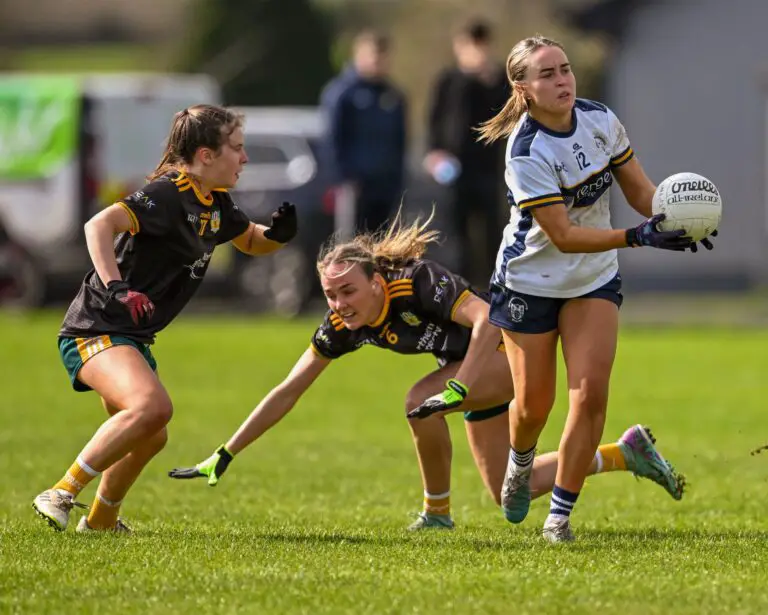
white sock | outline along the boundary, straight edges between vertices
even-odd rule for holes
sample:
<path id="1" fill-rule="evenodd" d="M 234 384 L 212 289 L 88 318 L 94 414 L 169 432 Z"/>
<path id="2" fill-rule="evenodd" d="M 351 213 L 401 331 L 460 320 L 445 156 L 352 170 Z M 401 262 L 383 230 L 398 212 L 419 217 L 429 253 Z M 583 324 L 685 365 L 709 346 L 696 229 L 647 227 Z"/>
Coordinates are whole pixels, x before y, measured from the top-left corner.
<path id="1" fill-rule="evenodd" d="M 595 456 L 596 464 L 596 473 L 600 473 L 603 471 L 604 463 L 603 457 L 600 451 L 596 450 Z"/>

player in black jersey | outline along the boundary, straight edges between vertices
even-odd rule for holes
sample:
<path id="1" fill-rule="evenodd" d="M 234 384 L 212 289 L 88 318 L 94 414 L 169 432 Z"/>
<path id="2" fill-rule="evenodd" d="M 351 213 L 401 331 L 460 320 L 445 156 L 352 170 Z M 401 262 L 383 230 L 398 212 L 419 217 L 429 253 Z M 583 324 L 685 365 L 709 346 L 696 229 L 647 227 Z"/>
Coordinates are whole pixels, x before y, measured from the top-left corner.
<path id="1" fill-rule="evenodd" d="M 229 441 L 207 459 L 193 467 L 177 468 L 169 473 L 172 478 L 207 477 L 209 485 L 215 485 L 234 456 L 286 415 L 325 368 L 335 359 L 368 344 L 403 354 L 431 353 L 437 358 L 438 369 L 419 380 L 406 396 L 405 407 L 416 448 L 424 486 L 424 509 L 410 529 L 453 527 L 450 504 L 451 440 L 444 414 L 463 410 L 472 453 L 484 482 L 498 504 L 509 449 L 508 430 L 508 407 L 514 391 L 498 329 L 488 322 L 489 305 L 485 297 L 472 289 L 464 279 L 434 262 L 422 258 L 429 243 L 437 238 L 437 232 L 426 229 L 429 222 L 403 227 L 398 218 L 383 235 L 360 234 L 350 242 L 329 246 L 319 258 L 318 269 L 330 309 L 310 344 L 285 380 L 268 394 Z M 629 429 L 618 443 L 601 446 L 593 463 L 592 473 L 608 470 L 629 470 L 660 483 L 676 499 L 682 494 L 682 484 L 672 477 L 671 469 L 659 471 L 644 464 L 646 452 L 632 446 L 640 425 Z M 557 452 L 537 457 L 534 473 L 534 489 L 538 496 L 552 490 L 557 466 Z"/>
<path id="2" fill-rule="evenodd" d="M 78 530 L 98 529 L 124 531 L 128 528 L 118 519 L 119 505 L 145 465 L 164 447 L 167 437 L 166 426 L 172 415 L 172 402 L 156 374 L 156 364 L 149 347 L 157 334 L 180 313 L 199 287 L 216 246 L 231 241 L 239 250 L 252 255 L 271 253 L 295 236 L 297 225 L 294 205 L 285 204 L 273 214 L 270 228 L 252 223 L 233 201 L 226 189 L 234 187 L 247 158 L 244 147 L 241 115 L 220 107 L 199 104 L 175 114 L 163 159 L 141 190 L 102 211 L 85 224 L 86 243 L 95 268 L 88 272 L 60 330 L 59 349 L 75 391 L 96 390 L 111 417 L 105 421 L 61 480 L 35 498 L 32 506 L 54 529 L 65 530 L 75 497 L 94 477 L 104 473 L 88 517 L 81 520 Z"/>

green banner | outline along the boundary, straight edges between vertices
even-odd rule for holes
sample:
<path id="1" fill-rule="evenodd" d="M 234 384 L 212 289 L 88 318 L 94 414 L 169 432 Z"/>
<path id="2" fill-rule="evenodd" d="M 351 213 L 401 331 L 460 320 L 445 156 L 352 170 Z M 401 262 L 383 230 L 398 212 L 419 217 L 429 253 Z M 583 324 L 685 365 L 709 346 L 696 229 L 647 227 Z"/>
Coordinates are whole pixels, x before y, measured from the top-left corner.
<path id="1" fill-rule="evenodd" d="M 76 79 L 59 77 L 13 76 L 0 75 L 0 179 L 21 180 L 46 178 L 55 174 L 76 155 L 78 136 L 78 120 L 80 109 L 80 91 Z"/>

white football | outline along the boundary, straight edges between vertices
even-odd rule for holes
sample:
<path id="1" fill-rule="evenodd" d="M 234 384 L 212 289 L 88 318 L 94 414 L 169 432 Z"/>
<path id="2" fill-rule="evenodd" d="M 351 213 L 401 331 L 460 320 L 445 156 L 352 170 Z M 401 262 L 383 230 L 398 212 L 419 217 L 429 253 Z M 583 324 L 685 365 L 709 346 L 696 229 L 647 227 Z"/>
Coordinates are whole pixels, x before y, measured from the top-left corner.
<path id="1" fill-rule="evenodd" d="M 667 178 L 658 185 L 652 200 L 652 214 L 665 213 L 667 218 L 658 226 L 663 230 L 671 230 L 684 229 L 691 240 L 698 241 L 710 235 L 719 225 L 722 213 L 722 202 L 720 194 L 714 183 L 702 176 L 694 173 L 678 173 Z"/>

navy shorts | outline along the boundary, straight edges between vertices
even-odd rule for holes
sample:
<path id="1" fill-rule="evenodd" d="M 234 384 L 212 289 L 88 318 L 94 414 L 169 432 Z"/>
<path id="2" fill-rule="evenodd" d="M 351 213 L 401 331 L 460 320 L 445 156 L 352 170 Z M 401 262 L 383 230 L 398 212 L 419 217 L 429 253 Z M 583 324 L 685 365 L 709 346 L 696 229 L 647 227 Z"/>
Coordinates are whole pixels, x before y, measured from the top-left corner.
<path id="1" fill-rule="evenodd" d="M 624 299 L 621 293 L 621 277 L 618 273 L 614 278 L 601 287 L 584 295 L 572 298 L 552 298 L 536 296 L 518 292 L 495 284 L 491 285 L 491 303 L 489 321 L 493 324 L 505 330 L 523 333 L 545 333 L 557 329 L 560 310 L 566 302 L 572 299 L 598 298 L 608 300 L 620 308 Z"/>

